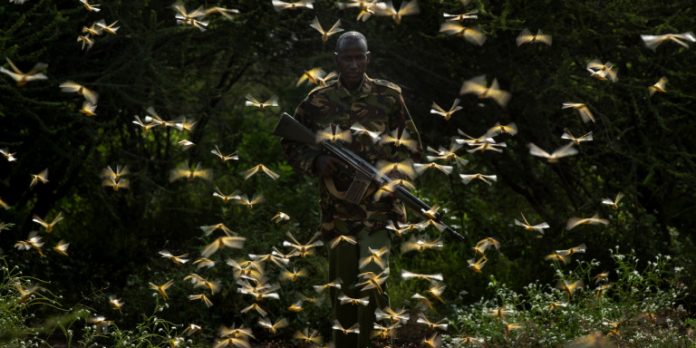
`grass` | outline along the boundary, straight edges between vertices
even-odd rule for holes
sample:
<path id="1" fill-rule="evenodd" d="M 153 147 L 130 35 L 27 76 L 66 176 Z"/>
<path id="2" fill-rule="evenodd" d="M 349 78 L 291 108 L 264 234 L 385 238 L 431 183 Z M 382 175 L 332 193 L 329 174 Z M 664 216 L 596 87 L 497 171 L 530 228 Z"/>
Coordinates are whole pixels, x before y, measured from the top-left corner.
<path id="1" fill-rule="evenodd" d="M 621 254 L 617 248 L 610 251 L 614 265 L 602 265 L 596 260 L 578 261 L 568 270 L 561 263 L 550 266 L 561 284 L 565 281 L 578 285 L 573 291 L 563 290 L 556 286 L 534 282 L 516 292 L 489 275 L 487 296 L 472 304 L 449 307 L 448 330 L 437 335 L 443 347 L 456 347 L 484 345 L 490 347 L 555 347 L 567 344 L 571 347 L 601 341 L 610 346 L 633 347 L 696 347 L 695 322 L 680 303 L 688 293 L 680 279 L 684 276 L 669 256 L 660 255 L 642 265 L 632 252 Z M 107 319 L 82 306 L 69 307 L 61 303 L 61 298 L 48 290 L 49 284 L 22 274 L 17 266 L 10 267 L 4 262 L 0 268 L 3 276 L 0 285 L 0 344 L 9 347 L 89 347 L 93 346 L 116 347 L 208 347 L 219 341 L 209 334 L 192 333 L 183 325 L 166 320 L 169 304 L 156 297 L 153 310 L 149 313 L 140 313 L 141 320 L 132 328 L 122 328 L 118 319 Z M 413 314 L 411 319 L 399 332 L 395 347 L 412 347 L 423 346 L 422 340 L 436 334 L 415 323 L 417 316 Z M 282 334 L 272 340 L 251 341 L 252 346 L 267 347 L 295 346 L 294 342 Z M 597 280 L 596 275 L 611 268 L 605 280 Z"/>

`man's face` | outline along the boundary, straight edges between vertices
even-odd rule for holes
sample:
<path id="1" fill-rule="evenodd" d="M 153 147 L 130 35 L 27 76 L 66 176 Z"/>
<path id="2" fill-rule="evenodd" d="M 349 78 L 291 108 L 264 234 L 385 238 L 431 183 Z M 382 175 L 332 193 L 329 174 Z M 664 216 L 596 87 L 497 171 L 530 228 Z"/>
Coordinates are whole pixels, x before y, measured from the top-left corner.
<path id="1" fill-rule="evenodd" d="M 358 42 L 353 41 L 346 44 L 341 50 L 342 51 L 336 53 L 336 63 L 343 82 L 348 84 L 352 84 L 360 82 L 364 73 L 365 73 L 369 62 L 369 51 L 366 51 L 364 47 Z"/>

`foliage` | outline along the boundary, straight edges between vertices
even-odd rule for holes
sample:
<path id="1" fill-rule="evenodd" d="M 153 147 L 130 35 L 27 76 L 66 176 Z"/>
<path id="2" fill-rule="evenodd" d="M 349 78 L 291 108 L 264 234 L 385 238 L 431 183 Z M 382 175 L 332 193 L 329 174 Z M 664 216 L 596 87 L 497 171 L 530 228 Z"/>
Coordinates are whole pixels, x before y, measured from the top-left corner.
<path id="1" fill-rule="evenodd" d="M 85 327 L 81 343 L 163 345 L 191 321 L 204 326 L 201 341 L 213 341 L 219 325 L 255 325 L 257 317 L 237 313 L 252 302 L 234 290 L 237 284 L 225 262 L 280 247 L 288 231 L 304 242 L 314 234 L 318 223 L 317 180 L 293 174 L 272 131 L 280 111 L 291 112 L 311 88 L 294 86 L 299 75 L 313 67 L 333 70 L 332 38 L 326 46 L 308 24 L 316 14 L 322 23 L 341 18 L 343 28 L 359 30 L 368 37 L 371 52 L 370 75 L 399 83 L 426 147 L 449 146 L 459 130 L 478 137 L 494 124 L 516 122 L 520 133 L 502 138 L 507 145 L 502 153 L 461 153 L 468 163 L 457 167 L 451 177 L 429 172 L 416 180 L 418 196 L 445 209 L 450 222 L 467 238 L 466 244 L 443 236 L 445 249 L 412 256 L 397 253 L 400 241 L 395 238 L 388 289 L 394 306 L 412 306 L 411 294 L 426 291 L 426 284 L 399 280 L 400 270 L 444 274 L 446 304 L 435 303 L 432 316 L 456 318 L 454 326 L 465 334 L 479 331 L 497 343 L 554 345 L 595 330 L 608 331 L 602 322 L 635 317 L 646 302 L 660 319 L 670 319 L 675 326 L 657 325 L 653 336 L 670 339 L 686 318 L 679 305 L 694 317 L 694 295 L 654 277 L 664 273 L 665 254 L 685 275 L 696 272 L 694 240 L 696 171 L 694 164 L 694 50 L 668 43 L 652 51 L 644 46 L 639 35 L 691 31 L 695 9 L 690 1 L 496 1 L 420 0 L 420 15 L 406 17 L 398 26 L 388 18 L 374 16 L 364 23 L 355 19 L 356 11 L 337 9 L 335 0 L 317 0 L 314 11 L 273 11 L 271 1 L 239 0 L 232 4 L 241 11 L 231 19 L 213 18 L 206 31 L 176 24 L 171 0 L 104 1 L 98 14 L 86 12 L 77 1 L 30 0 L 22 4 L 0 3 L 0 59 L 9 58 L 25 71 L 38 62 L 48 63 L 47 79 L 19 87 L 2 73 L 0 81 L 0 147 L 17 153 L 18 162 L 0 161 L 0 198 L 10 206 L 0 211 L 0 250 L 9 264 L 0 291 L 2 320 L 8 320 L 12 337 L 37 343 L 86 315 L 81 308 L 115 321 L 107 330 Z M 282 284 L 280 301 L 264 304 L 269 312 L 293 319 L 283 338 L 309 325 L 329 334 L 327 302 L 295 315 L 284 309 L 326 278 L 325 249 L 318 256 L 297 263 L 311 274 L 301 284 Z M 549 286 L 562 277 L 587 278 L 598 265 L 616 265 L 621 272 L 606 297 L 597 300 L 587 290 L 548 317 L 541 308 L 563 297 Z M 194 257 L 216 236 L 205 236 L 199 227 L 221 222 L 247 239 L 244 250 L 222 250 L 211 257 L 218 263 L 212 270 L 173 264 L 156 254 L 162 249 Z M 489 39 L 482 47 L 438 33 L 443 11 L 453 13 L 478 9 L 480 26 Z M 593 130 L 594 142 L 580 145 L 580 153 L 553 165 L 529 155 L 528 142 L 549 150 L 562 145 L 559 135 L 567 128 L 577 135 Z M 484 73 L 514 95 L 505 109 L 487 100 L 458 93 L 462 82 Z M 548 267 L 544 254 L 582 243 L 588 245 L 586 258 L 575 271 L 538 272 Z M 41 231 L 46 257 L 13 247 L 37 228 L 32 216 L 53 217 L 60 211 L 66 217 L 50 235 Z M 194 289 L 182 279 L 193 271 L 220 282 L 221 291 L 211 296 L 211 309 L 185 298 Z M 197 122 L 192 132 L 160 127 L 146 133 L 132 123 L 136 115 L 144 118 L 151 106 L 167 121 L 183 117 Z M 81 97 L 60 92 L 59 83 L 74 80 L 100 93 L 97 117 L 80 116 Z M 120 24 L 118 35 L 99 37 L 91 50 L 81 50 L 75 39 L 83 27 L 103 18 Z M 491 253 L 482 275 L 466 269 L 476 241 L 491 236 L 501 241 L 501 250 Z M 505 336 L 499 322 L 484 316 L 485 309 L 506 304 L 516 307 L 514 318 L 525 322 L 525 329 Z M 18 303 L 14 283 L 27 281 L 19 273 L 49 281 L 57 295 L 42 291 L 28 302 Z M 104 167 L 128 165 L 130 188 L 116 192 L 102 185 L 100 174 Z M 616 83 L 592 79 L 584 68 L 591 58 L 615 63 L 620 75 Z M 217 187 L 224 193 L 263 194 L 267 201 L 250 209 L 210 197 Z M 213 180 L 168 180 L 172 168 L 199 163 L 213 172 Z M 523 28 L 540 29 L 554 36 L 553 46 L 515 44 L 515 37 Z M 647 341 L 644 322 L 628 319 L 627 333 L 619 338 L 623 344 L 669 344 Z M 168 304 L 159 312 L 147 284 L 175 279 Z M 608 226 L 581 226 L 569 232 L 563 227 L 571 216 L 589 216 L 597 212 L 611 221 Z M 458 96 L 464 109 L 447 122 L 428 113 L 433 102 L 447 106 Z M 529 233 L 512 224 L 522 211 L 530 221 L 546 221 L 552 226 L 543 236 Z M 585 101 L 598 121 L 584 124 L 576 114 L 560 108 L 567 101 Z M 243 106 L 246 94 L 262 98 L 278 95 L 281 108 L 261 110 Z M 241 172 L 261 162 L 281 175 L 276 181 L 258 175 L 244 181 Z M 478 172 L 498 175 L 492 187 L 479 182 L 464 185 L 456 175 Z M 601 252 L 614 245 L 634 249 L 636 259 L 617 260 L 617 254 Z M 668 93 L 651 95 L 646 88 L 663 75 L 669 78 Z M 29 189 L 30 175 L 48 167 L 50 182 Z M 226 153 L 237 152 L 240 160 L 222 162 L 208 152 L 217 144 Z M 626 194 L 618 209 L 608 209 L 599 202 L 620 192 Z M 71 242 L 68 258 L 48 250 L 60 240 Z M 123 312 L 112 311 L 107 300 L 112 294 L 125 300 Z M 188 1 L 183 2 L 190 10 L 202 4 L 228 6 L 227 1 Z M 278 211 L 289 213 L 291 221 L 277 225 L 269 220 Z M 185 138 L 197 144 L 185 152 L 176 143 Z M 27 310 L 41 302 L 58 312 Z M 35 336 L 43 320 L 56 322 Z M 267 275 L 274 280 L 280 270 L 269 265 Z M 692 290 L 696 277 L 679 278 Z M 641 268 L 640 279 L 629 275 Z M 423 232 L 439 238 L 437 230 Z"/>
<path id="2" fill-rule="evenodd" d="M 63 335 L 67 341 L 71 342 L 71 333 L 70 328 L 74 322 L 84 318 L 88 312 L 80 309 L 68 310 L 63 307 L 61 296 L 56 295 L 46 288 L 47 283 L 30 276 L 23 275 L 17 266 L 9 267 L 4 257 L 0 262 L 0 344 L 9 347 L 27 347 L 48 345 L 46 338 L 56 334 Z"/>
<path id="3" fill-rule="evenodd" d="M 582 280 L 585 285 L 570 297 L 558 288 L 537 282 L 531 283 L 518 292 L 511 289 L 491 276 L 488 285 L 490 296 L 470 305 L 455 308 L 452 325 L 457 333 L 446 340 L 455 343 L 465 337 L 473 336 L 495 346 L 556 346 L 598 332 L 620 346 L 641 347 L 676 347 L 689 346 L 696 343 L 696 336 L 684 333 L 689 329 L 685 321 L 687 313 L 683 306 L 677 304 L 687 295 L 685 286 L 682 282 L 683 268 L 675 265 L 672 257 L 658 255 L 641 270 L 634 252 L 621 253 L 617 247 L 611 251 L 613 265 L 603 265 L 595 260 L 578 262 L 573 270 L 564 270 L 556 266 L 555 271 L 557 279 L 571 281 Z M 609 282 L 595 280 L 596 271 L 614 269 L 611 275 L 616 280 Z M 520 325 L 520 329 L 506 330 L 505 325 L 511 323 Z"/>

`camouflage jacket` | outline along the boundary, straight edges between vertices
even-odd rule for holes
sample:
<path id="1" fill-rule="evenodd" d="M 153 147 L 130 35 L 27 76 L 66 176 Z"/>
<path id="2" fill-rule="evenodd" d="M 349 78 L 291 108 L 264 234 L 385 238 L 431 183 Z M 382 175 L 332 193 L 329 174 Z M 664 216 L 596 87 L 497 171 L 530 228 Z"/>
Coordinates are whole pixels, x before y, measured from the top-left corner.
<path id="1" fill-rule="evenodd" d="M 404 129 L 417 144 L 416 148 L 410 150 L 403 146 L 396 146 L 379 141 L 375 142 L 369 135 L 352 133 L 351 143 L 340 143 L 374 165 L 380 160 L 392 162 L 399 162 L 410 158 L 415 161 L 421 160 L 422 146 L 419 134 L 404 102 L 400 87 L 388 81 L 370 78 L 366 74 L 359 88 L 351 92 L 340 83 L 340 77 L 312 90 L 296 109 L 294 118 L 315 132 L 337 126 L 342 130 L 348 130 L 357 122 L 368 130 L 388 134 L 395 130 L 401 133 Z M 391 220 L 401 221 L 405 218 L 403 206 L 388 196 L 374 202 L 374 194 L 367 194 L 359 205 L 353 204 L 335 197 L 322 181 L 320 185 L 321 230 L 326 238 L 336 234 L 353 234 L 360 227 L 382 228 Z M 287 159 L 299 174 L 315 176 L 313 162 L 320 153 L 320 149 L 284 140 L 282 144 Z M 346 174 L 335 173 L 332 178 L 338 191 L 346 190 L 352 179 Z"/>

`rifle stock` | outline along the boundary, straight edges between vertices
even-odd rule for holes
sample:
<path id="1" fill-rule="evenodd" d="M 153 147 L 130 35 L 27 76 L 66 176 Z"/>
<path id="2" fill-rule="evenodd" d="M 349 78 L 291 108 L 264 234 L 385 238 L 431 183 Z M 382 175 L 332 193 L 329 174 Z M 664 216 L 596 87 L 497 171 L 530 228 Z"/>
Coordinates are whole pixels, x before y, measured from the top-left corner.
<path id="1" fill-rule="evenodd" d="M 279 121 L 274 130 L 274 134 L 283 138 L 308 145 L 316 145 L 316 140 L 315 134 L 310 130 L 304 126 L 287 113 L 283 113 Z"/>
<path id="2" fill-rule="evenodd" d="M 309 129 L 300 123 L 287 113 L 283 113 L 273 132 L 272 133 L 285 139 L 308 145 L 317 146 L 337 157 L 354 170 L 370 178 L 379 188 L 387 184 L 392 180 L 388 176 L 380 174 L 375 167 L 350 150 L 339 145 L 325 141 L 317 143 L 314 133 Z M 399 199 L 407 206 L 423 217 L 430 218 L 423 213 L 430 210 L 430 206 L 411 193 L 405 188 L 399 185 L 395 185 L 395 196 Z M 443 222 L 443 217 L 441 213 L 438 213 L 434 221 L 443 226 L 443 230 L 455 236 L 462 241 L 467 241 L 464 237 L 449 226 Z"/>

